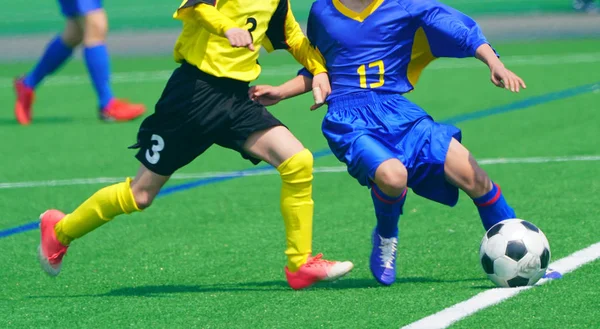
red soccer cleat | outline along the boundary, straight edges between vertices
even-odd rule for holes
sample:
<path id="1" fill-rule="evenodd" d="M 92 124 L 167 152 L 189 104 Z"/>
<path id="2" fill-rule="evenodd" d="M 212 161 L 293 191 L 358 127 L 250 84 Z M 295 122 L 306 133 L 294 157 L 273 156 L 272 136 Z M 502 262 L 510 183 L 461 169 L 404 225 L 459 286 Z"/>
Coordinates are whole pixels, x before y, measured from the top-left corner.
<path id="1" fill-rule="evenodd" d="M 15 116 L 17 121 L 22 125 L 30 125 L 32 118 L 32 107 L 35 96 L 34 90 L 24 84 L 24 77 L 14 79 L 14 88 L 16 96 L 16 100 L 14 110 Z"/>
<path id="2" fill-rule="evenodd" d="M 62 260 L 67 251 L 68 246 L 64 245 L 57 240 L 55 230 L 54 232 L 55 225 L 66 215 L 58 210 L 49 210 L 40 215 L 40 221 L 41 241 L 38 250 L 38 257 L 42 268 L 49 276 L 56 276 L 60 273 Z"/>
<path id="3" fill-rule="evenodd" d="M 141 104 L 132 104 L 124 100 L 116 99 L 116 98 L 111 100 L 107 106 L 101 110 L 100 119 L 109 122 L 118 121 L 116 122 L 130 121 L 139 117 L 144 114 L 145 110 L 145 106 Z"/>
<path id="4" fill-rule="evenodd" d="M 322 254 L 319 254 L 314 257 L 309 257 L 307 262 L 301 266 L 299 270 L 295 272 L 290 272 L 286 265 L 285 269 L 287 280 L 290 287 L 296 290 L 303 289 L 309 287 L 315 283 L 321 281 L 333 281 L 345 275 L 351 271 L 353 267 L 352 263 L 347 261 L 343 262 L 333 261 L 329 261 L 322 259 Z"/>

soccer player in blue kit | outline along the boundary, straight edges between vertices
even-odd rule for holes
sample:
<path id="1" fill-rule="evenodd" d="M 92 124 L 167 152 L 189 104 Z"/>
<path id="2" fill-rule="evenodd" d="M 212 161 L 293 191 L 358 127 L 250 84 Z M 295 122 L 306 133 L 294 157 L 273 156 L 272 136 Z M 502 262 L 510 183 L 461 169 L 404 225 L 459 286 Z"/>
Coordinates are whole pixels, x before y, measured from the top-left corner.
<path id="1" fill-rule="evenodd" d="M 398 239 L 398 223 L 409 187 L 418 195 L 452 207 L 457 203 L 459 188 L 472 198 L 479 212 L 485 230 L 503 220 L 517 217 L 499 188 L 478 165 L 467 149 L 461 143 L 461 131 L 455 126 L 437 123 L 422 109 L 402 96 L 413 89 L 423 69 L 433 60 L 439 57 L 476 57 L 489 66 L 492 84 L 514 92 L 526 87 L 524 81 L 505 67 L 489 44 L 476 22 L 459 11 L 433 0 L 317 0 L 312 6 L 307 25 L 309 41 L 324 55 L 331 82 L 332 92 L 327 99 L 329 107 L 322 124 L 322 131 L 336 157 L 347 165 L 349 173 L 362 185 L 370 188 L 378 224 L 372 234 L 371 272 L 378 282 L 387 286 L 395 282 L 396 270 L 395 262 Z M 296 78 L 276 87 L 262 85 L 251 87 L 249 96 L 267 106 L 306 92 L 311 88 L 311 75 L 304 68 Z"/>
<path id="2" fill-rule="evenodd" d="M 22 125 L 29 125 L 32 121 L 33 104 L 35 99 L 35 90 L 42 81 L 57 70 L 68 60 L 72 57 L 74 48 L 83 43 L 83 55 L 87 69 L 98 99 L 99 118 L 104 121 L 127 121 L 132 120 L 144 114 L 146 107 L 142 104 L 136 104 L 114 97 L 110 84 L 110 64 L 108 51 L 105 41 L 108 28 L 107 16 L 103 8 L 102 0 L 58 0 L 62 13 L 66 19 L 65 27 L 61 35 L 54 37 L 48 44 L 42 56 L 36 66 L 29 72 L 22 77 L 17 78 L 14 83 L 16 98 L 14 109 L 16 120 Z"/>

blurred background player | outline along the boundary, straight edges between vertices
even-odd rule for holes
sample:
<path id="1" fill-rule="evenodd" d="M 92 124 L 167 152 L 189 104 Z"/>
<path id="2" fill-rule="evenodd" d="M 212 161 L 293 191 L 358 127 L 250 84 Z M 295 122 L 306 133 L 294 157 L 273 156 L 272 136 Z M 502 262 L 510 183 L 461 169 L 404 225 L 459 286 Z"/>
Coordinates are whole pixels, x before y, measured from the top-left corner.
<path id="1" fill-rule="evenodd" d="M 131 103 L 114 97 L 110 84 L 110 67 L 108 50 L 105 41 L 108 28 L 107 16 L 102 6 L 102 0 L 58 0 L 62 13 L 66 18 L 65 28 L 61 35 L 56 37 L 50 41 L 36 66 L 24 76 L 15 80 L 14 85 L 16 94 L 15 115 L 18 122 L 23 125 L 29 125 L 32 120 L 32 109 L 35 96 L 35 89 L 48 75 L 52 74 L 66 62 L 72 56 L 74 48 L 83 43 L 83 55 L 89 75 L 98 98 L 99 116 L 102 121 L 129 121 L 142 115 L 145 111 L 144 105 Z"/>
<path id="2" fill-rule="evenodd" d="M 56 210 L 50 210 L 41 215 L 41 242 L 38 256 L 44 270 L 52 276 L 59 273 L 62 260 L 71 242 L 98 228 L 119 215 L 140 211 L 149 206 L 173 173 L 198 157 L 214 144 L 234 150 L 253 163 L 267 162 L 278 170 L 282 181 L 280 207 L 285 226 L 288 263 L 284 269 L 288 283 L 294 289 L 303 289 L 319 281 L 336 279 L 348 273 L 354 265 L 350 262 L 327 261 L 319 255 L 312 257 L 312 229 L 314 204 L 312 199 L 313 155 L 291 133 L 285 126 L 261 105 L 247 98 L 248 84 L 259 76 L 261 68 L 257 61 L 261 44 L 269 50 L 286 49 L 314 75 L 313 92 L 317 92 L 316 101 L 324 100 L 331 90 L 322 57 L 313 49 L 294 18 L 288 0 L 272 1 L 266 3 L 229 0 L 216 1 L 202 0 L 184 0 L 174 17 L 183 21 L 183 29 L 175 45 L 175 60 L 182 64 L 172 74 L 155 108 L 155 112 L 142 122 L 138 135 L 138 143 L 132 148 L 140 148 L 136 156 L 141 165 L 135 178 L 101 189 L 68 215 Z"/>
<path id="3" fill-rule="evenodd" d="M 479 166 L 468 150 L 460 143 L 461 131 L 455 126 L 437 123 L 422 109 L 401 95 L 413 89 L 423 69 L 436 57 L 476 57 L 489 66 L 492 83 L 515 93 L 525 86 L 524 81 L 507 69 L 490 46 L 475 21 L 454 9 L 433 0 L 412 0 L 404 1 L 318 0 L 312 6 L 308 20 L 308 37 L 312 44 L 323 54 L 331 80 L 332 92 L 328 100 L 329 108 L 323 122 L 322 129 L 331 149 L 338 159 L 346 164 L 349 172 L 362 185 L 370 188 L 377 221 L 372 237 L 371 272 L 378 282 L 388 286 L 395 281 L 398 234 L 398 223 L 409 187 L 418 195 L 452 207 L 458 202 L 458 187 L 467 193 L 476 205 L 483 225 L 486 230 L 502 220 L 515 218 L 515 213 L 505 200 L 500 189 Z M 267 106 L 310 90 L 310 74 L 303 69 L 301 75 L 279 87 L 255 86 L 249 92 L 251 97 Z"/>
<path id="4" fill-rule="evenodd" d="M 580 11 L 591 13 L 598 13 L 599 11 L 598 4 L 597 6 L 596 0 L 573 0 L 573 1 L 572 5 L 575 10 Z"/>

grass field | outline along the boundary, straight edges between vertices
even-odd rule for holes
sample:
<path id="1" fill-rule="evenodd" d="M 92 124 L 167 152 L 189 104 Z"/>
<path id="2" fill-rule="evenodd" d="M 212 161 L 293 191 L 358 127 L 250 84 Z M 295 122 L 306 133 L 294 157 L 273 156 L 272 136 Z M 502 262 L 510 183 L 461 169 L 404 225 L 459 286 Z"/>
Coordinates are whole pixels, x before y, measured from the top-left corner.
<path id="1" fill-rule="evenodd" d="M 342 170 L 315 174 L 315 201 L 314 250 L 332 258 L 354 261 L 355 269 L 347 278 L 304 291 L 291 291 L 284 280 L 283 227 L 278 209 L 279 179 L 276 175 L 241 177 L 208 184 L 202 178 L 173 180 L 168 187 L 196 181 L 199 186 L 163 196 L 145 212 L 119 218 L 72 245 L 60 276 L 52 280 L 41 272 L 35 256 L 39 231 L 32 230 L 0 238 L 0 248 L 6 256 L 1 267 L 0 328 L 121 328 L 399 328 L 494 287 L 478 264 L 479 243 L 483 233 L 475 208 L 465 194 L 453 210 L 409 194 L 401 224 L 397 283 L 390 287 L 379 287 L 369 273 L 370 234 L 375 221 L 368 192 Z M 599 156 L 600 50 L 597 40 L 569 41 L 495 45 L 509 66 L 524 77 L 529 89 L 515 96 L 490 85 L 486 68 L 474 60 L 441 60 L 426 71 L 416 91 L 408 96 L 440 120 L 452 120 L 463 130 L 464 143 L 478 159 L 516 158 L 515 163 L 484 165 L 520 216 L 539 225 L 550 239 L 553 261 L 600 241 L 599 209 L 600 167 L 598 161 L 575 161 L 575 156 Z M 0 231 L 34 221 L 46 208 L 55 207 L 69 211 L 104 184 L 75 184 L 75 178 L 122 177 L 135 174 L 137 163 L 127 146 L 134 142 L 139 123 L 107 124 L 97 122 L 94 95 L 81 62 L 72 62 L 38 91 L 34 125 L 20 127 L 13 121 L 11 78 L 27 70 L 32 63 L 0 63 L 0 102 L 5 110 L 0 113 L 0 150 L 3 157 L 0 175 Z M 454 328 L 598 328 L 600 289 L 596 281 L 600 263 L 596 261 L 547 284 L 531 289 L 455 324 Z M 174 64 L 169 58 L 113 58 L 116 93 L 153 107 Z M 314 153 L 328 148 L 319 130 L 323 112 L 309 113 L 310 97 L 303 97 L 274 106 L 273 111 Z M 180 172 L 190 175 L 243 170 L 252 167 L 235 153 L 215 147 Z M 262 57 L 265 70 L 261 83 L 278 83 L 293 75 L 296 67 L 285 54 Z M 341 166 L 332 155 L 317 157 L 316 168 Z M 527 163 L 517 159 L 566 157 L 566 161 Z M 62 180 L 62 186 L 39 186 L 50 180 Z M 31 187 L 16 187 L 16 182 L 27 182 Z"/>

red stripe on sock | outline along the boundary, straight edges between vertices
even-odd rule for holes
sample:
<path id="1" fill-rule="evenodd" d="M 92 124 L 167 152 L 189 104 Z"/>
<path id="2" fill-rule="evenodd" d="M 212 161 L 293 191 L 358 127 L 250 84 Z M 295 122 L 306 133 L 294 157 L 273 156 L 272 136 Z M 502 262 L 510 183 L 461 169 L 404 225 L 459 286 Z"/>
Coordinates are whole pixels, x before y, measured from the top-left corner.
<path id="1" fill-rule="evenodd" d="M 393 204 L 397 203 L 403 199 L 406 195 L 407 194 L 407 190 L 405 187 L 404 191 L 401 196 L 394 200 L 390 200 L 385 198 L 380 195 L 375 187 L 375 186 L 373 183 L 372 190 L 377 198 L 378 199 L 384 203 L 389 204 Z"/>
<path id="2" fill-rule="evenodd" d="M 501 191 L 500 187 L 496 184 L 493 184 L 496 186 L 497 190 L 497 191 L 493 198 L 486 202 L 481 204 L 477 204 L 476 202 L 476 205 L 480 207 L 484 207 L 489 206 L 493 204 L 499 199 L 501 195 Z"/>

